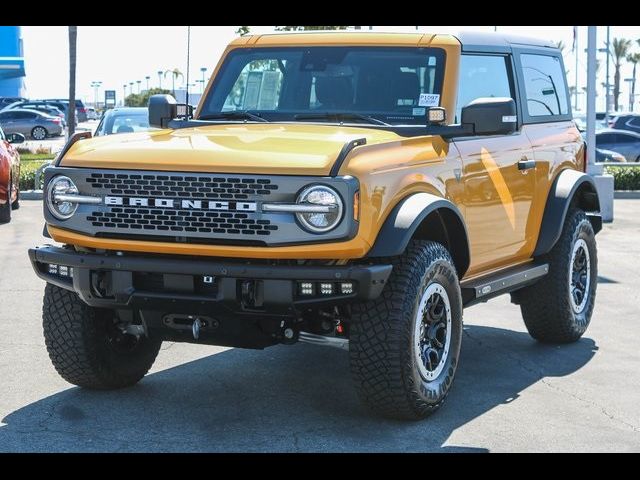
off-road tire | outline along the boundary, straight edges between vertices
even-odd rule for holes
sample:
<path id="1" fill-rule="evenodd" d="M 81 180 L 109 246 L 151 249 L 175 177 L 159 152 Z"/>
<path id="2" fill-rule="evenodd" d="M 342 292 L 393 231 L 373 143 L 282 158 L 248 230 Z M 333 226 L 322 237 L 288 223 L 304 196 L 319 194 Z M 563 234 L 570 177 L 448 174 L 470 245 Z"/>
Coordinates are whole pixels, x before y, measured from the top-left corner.
<path id="1" fill-rule="evenodd" d="M 159 351 L 162 341 L 154 338 L 141 337 L 131 349 L 115 348 L 113 340 L 114 336 L 109 333 L 113 327 L 113 312 L 109 310 L 94 308 L 85 304 L 76 293 L 48 283 L 45 289 L 43 311 L 43 321 L 45 344 L 51 360 L 58 373 L 67 381 L 78 386 L 91 389 L 108 390 L 135 385 L 150 369 Z"/>
<path id="2" fill-rule="evenodd" d="M 561 235 L 556 244 L 548 254 L 539 259 L 549 264 L 549 273 L 535 284 L 519 291 L 517 295 L 525 324 L 530 335 L 538 341 L 546 343 L 568 343 L 576 341 L 584 334 L 590 322 L 595 302 L 597 282 L 597 250 L 594 231 L 585 213 L 577 208 L 571 208 L 567 214 Z M 590 263 L 589 284 L 587 291 L 588 298 L 581 312 L 576 313 L 572 305 L 570 270 L 574 246 L 580 238 L 587 244 Z"/>
<path id="3" fill-rule="evenodd" d="M 392 259 L 393 269 L 382 294 L 377 300 L 352 305 L 352 323 L 350 327 L 350 366 L 359 397 L 377 413 L 391 418 L 417 420 L 427 417 L 442 405 L 450 389 L 458 365 L 462 333 L 462 302 L 459 282 L 452 258 L 444 246 L 435 242 L 413 240 L 408 246 L 404 254 Z M 444 287 L 450 304 L 451 324 L 450 348 L 441 373 L 430 381 L 426 381 L 420 372 L 415 354 L 414 331 L 421 297 L 433 283 Z"/>

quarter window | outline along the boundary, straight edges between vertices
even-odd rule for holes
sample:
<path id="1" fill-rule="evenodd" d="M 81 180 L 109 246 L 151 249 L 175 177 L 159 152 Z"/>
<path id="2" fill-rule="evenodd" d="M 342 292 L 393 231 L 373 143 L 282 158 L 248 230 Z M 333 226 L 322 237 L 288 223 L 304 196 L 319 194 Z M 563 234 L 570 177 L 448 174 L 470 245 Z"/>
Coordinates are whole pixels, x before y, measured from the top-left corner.
<path id="1" fill-rule="evenodd" d="M 521 54 L 521 61 L 525 90 L 527 111 L 530 117 L 545 117 L 559 116 L 568 114 L 568 100 L 564 75 L 559 58 L 554 56 L 531 54 Z"/>
<path id="2" fill-rule="evenodd" d="M 461 59 L 459 84 L 457 105 L 454 123 L 459 123 L 461 119 L 461 112 L 462 108 L 477 98 L 486 97 L 501 97 L 514 98 L 508 73 L 507 64 L 507 58 L 503 56 L 479 55 L 463 55 Z"/>

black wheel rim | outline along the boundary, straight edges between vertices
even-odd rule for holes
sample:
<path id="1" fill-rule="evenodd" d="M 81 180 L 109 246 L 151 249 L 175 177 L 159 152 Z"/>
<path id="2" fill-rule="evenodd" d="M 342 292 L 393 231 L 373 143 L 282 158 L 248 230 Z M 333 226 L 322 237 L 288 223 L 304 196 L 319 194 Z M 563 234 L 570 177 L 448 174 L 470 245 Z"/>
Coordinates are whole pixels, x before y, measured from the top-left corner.
<path id="1" fill-rule="evenodd" d="M 572 307 L 575 313 L 581 313 L 588 302 L 588 298 L 591 279 L 590 278 L 590 257 L 588 247 L 586 243 L 583 239 L 578 239 L 574 245 L 571 261 L 570 272 L 570 295 Z"/>
<path id="2" fill-rule="evenodd" d="M 423 379 L 427 381 L 435 380 L 443 370 L 448 356 L 451 337 L 451 312 L 449 298 L 443 286 L 434 282 L 428 286 L 423 293 L 418 306 L 415 319 L 414 340 L 415 354 L 418 368 Z"/>

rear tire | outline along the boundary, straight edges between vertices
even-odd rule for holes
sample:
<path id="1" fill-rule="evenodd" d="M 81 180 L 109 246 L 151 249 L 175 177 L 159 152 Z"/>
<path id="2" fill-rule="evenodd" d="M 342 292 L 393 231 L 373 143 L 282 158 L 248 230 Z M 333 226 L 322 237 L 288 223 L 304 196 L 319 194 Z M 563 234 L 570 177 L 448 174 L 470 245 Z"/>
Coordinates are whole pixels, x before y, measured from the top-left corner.
<path id="1" fill-rule="evenodd" d="M 11 218 L 11 212 L 12 208 L 11 203 L 11 178 L 7 187 L 7 197 L 6 202 L 2 205 L 0 205 L 0 223 L 6 223 L 10 222 Z"/>
<path id="2" fill-rule="evenodd" d="M 362 400 L 378 413 L 388 417 L 413 420 L 425 418 L 442 405 L 450 389 L 458 363 L 462 336 L 462 298 L 456 271 L 450 253 L 439 243 L 413 240 L 402 255 L 393 259 L 393 270 L 381 296 L 373 301 L 353 305 L 350 332 L 350 364 L 357 391 Z"/>
<path id="3" fill-rule="evenodd" d="M 577 341 L 585 332 L 590 322 L 595 302 L 597 282 L 597 250 L 594 231 L 590 222 L 583 211 L 572 207 L 567 214 L 561 236 L 551 251 L 540 259 L 549 263 L 549 273 L 537 283 L 518 292 L 518 297 L 525 325 L 531 336 L 540 342 L 551 343 L 568 343 Z"/>
<path id="4" fill-rule="evenodd" d="M 16 193 L 16 199 L 11 205 L 12 210 L 16 210 L 19 209 L 20 205 L 20 201 L 19 203 L 20 197 L 20 193 L 19 186 Z"/>
<path id="5" fill-rule="evenodd" d="M 46 347 L 53 365 L 62 378 L 71 383 L 84 388 L 106 390 L 116 389 L 134 385 L 146 374 L 153 364 L 162 343 L 162 340 L 142 336 L 138 339 L 131 335 L 122 334 L 114 322 L 114 311 L 91 307 L 85 304 L 76 293 L 47 283 L 44 296 L 43 317 L 44 334 Z"/>
<path id="6" fill-rule="evenodd" d="M 47 130 L 43 127 L 39 126 L 37 126 L 32 129 L 31 133 L 31 137 L 36 140 L 44 140 L 47 138 L 48 134 Z"/>

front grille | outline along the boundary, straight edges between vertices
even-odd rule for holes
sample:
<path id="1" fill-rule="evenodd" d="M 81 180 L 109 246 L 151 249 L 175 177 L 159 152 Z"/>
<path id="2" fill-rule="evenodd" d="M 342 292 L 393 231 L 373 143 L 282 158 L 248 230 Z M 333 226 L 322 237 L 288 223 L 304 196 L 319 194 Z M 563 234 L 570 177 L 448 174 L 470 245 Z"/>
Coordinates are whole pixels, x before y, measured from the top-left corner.
<path id="1" fill-rule="evenodd" d="M 268 196 L 273 191 L 278 189 L 278 185 L 272 184 L 271 180 L 266 178 L 241 178 L 235 177 L 166 175 L 111 173 L 93 173 L 86 180 L 94 190 L 98 189 L 105 190 L 113 195 L 122 195 L 139 196 L 152 195 L 156 197 L 202 198 L 229 200 L 244 200 L 252 196 Z"/>
<path id="2" fill-rule="evenodd" d="M 263 247 L 336 241 L 352 237 L 356 230 L 350 201 L 358 188 L 358 181 L 350 177 L 330 177 L 227 173 L 140 171 L 78 168 L 72 167 L 55 167 L 46 170 L 46 182 L 57 175 L 66 175 L 74 181 L 81 195 L 89 195 L 102 199 L 98 204 L 81 204 L 72 218 L 62 221 L 53 217 L 47 209 L 45 215 L 48 223 L 67 230 L 100 238 L 172 242 L 185 244 L 230 245 Z M 294 213 L 275 212 L 262 209 L 264 203 L 294 203 L 298 195 L 305 187 L 315 183 L 328 184 L 337 190 L 345 204 L 344 221 L 334 230 L 320 235 L 301 228 Z"/>
<path id="3" fill-rule="evenodd" d="M 277 225 L 273 225 L 269 219 L 251 219 L 247 213 L 232 212 L 192 211 L 173 209 L 154 209 L 134 207 L 113 207 L 107 212 L 93 210 L 86 218 L 95 227 L 115 228 L 129 230 L 180 232 L 220 234 L 253 235 L 266 236 L 279 229 Z"/>

